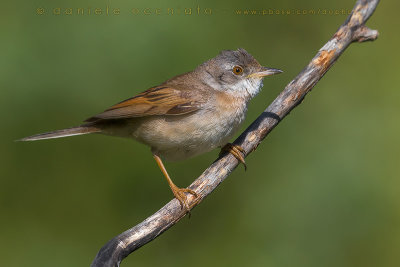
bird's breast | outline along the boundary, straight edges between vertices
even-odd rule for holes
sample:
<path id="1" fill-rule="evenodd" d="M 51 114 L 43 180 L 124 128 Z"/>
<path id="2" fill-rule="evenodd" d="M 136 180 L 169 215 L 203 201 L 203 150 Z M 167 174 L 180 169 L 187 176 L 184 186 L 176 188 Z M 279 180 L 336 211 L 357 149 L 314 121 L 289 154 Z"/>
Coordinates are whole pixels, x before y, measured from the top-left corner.
<path id="1" fill-rule="evenodd" d="M 155 116 L 142 119 L 136 122 L 136 126 L 131 136 L 140 141 L 152 147 L 153 151 L 168 160 L 179 160 L 187 158 L 207 152 L 217 147 L 225 145 L 238 129 L 245 118 L 247 106 L 244 100 L 234 98 L 228 95 L 221 94 L 217 94 L 214 99 L 205 105 L 199 110 L 190 114 L 179 116 Z"/>

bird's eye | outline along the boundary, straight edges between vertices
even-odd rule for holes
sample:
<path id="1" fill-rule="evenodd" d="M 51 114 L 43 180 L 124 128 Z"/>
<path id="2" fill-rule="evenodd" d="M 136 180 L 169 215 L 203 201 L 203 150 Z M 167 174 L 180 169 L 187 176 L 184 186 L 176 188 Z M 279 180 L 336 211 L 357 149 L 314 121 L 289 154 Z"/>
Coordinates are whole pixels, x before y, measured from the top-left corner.
<path id="1" fill-rule="evenodd" d="M 243 70 L 243 68 L 239 66 L 234 66 L 232 70 L 235 75 L 239 75 L 242 74 Z"/>

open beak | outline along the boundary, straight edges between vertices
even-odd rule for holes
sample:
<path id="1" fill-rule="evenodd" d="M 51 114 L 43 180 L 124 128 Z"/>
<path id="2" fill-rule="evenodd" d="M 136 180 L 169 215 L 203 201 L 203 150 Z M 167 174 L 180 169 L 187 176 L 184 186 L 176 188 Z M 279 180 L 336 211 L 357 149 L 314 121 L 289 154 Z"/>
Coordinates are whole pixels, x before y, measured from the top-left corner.
<path id="1" fill-rule="evenodd" d="M 248 74 L 248 78 L 253 77 L 264 78 L 262 77 L 278 74 L 283 72 L 282 70 L 278 69 L 263 67 L 262 71 L 253 73 L 249 75 Z"/>

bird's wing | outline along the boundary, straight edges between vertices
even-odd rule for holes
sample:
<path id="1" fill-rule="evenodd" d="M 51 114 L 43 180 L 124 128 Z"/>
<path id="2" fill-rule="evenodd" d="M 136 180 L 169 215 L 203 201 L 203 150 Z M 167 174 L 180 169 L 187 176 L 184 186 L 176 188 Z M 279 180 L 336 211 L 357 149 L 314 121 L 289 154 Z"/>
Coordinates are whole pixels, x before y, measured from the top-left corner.
<path id="1" fill-rule="evenodd" d="M 149 89 L 133 97 L 119 103 L 102 112 L 84 121 L 86 122 L 90 122 L 102 119 L 119 119 L 157 115 L 181 115 L 196 111 L 200 108 L 200 97 L 195 90 L 180 90 L 167 86 L 158 86 Z"/>

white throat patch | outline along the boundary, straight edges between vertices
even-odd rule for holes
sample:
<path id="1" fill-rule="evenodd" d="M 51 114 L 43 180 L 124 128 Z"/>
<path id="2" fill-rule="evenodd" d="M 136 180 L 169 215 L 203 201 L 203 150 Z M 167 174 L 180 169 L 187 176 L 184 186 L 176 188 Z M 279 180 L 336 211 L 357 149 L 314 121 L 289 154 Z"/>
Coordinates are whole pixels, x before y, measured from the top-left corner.
<path id="1" fill-rule="evenodd" d="M 251 99 L 252 98 L 256 96 L 260 91 L 263 85 L 262 79 L 244 79 L 239 82 L 230 88 L 229 87 L 229 91 L 234 92 L 237 94 L 239 93 L 242 97 Z"/>

